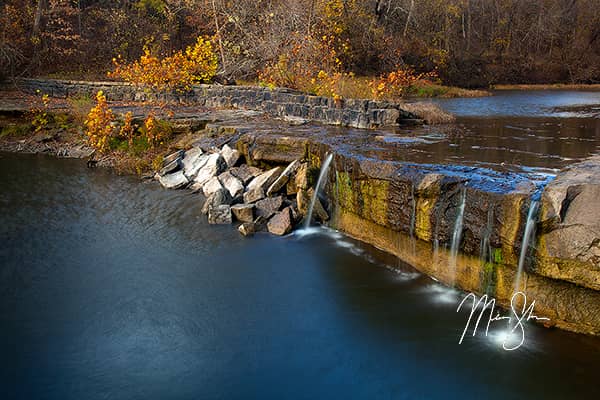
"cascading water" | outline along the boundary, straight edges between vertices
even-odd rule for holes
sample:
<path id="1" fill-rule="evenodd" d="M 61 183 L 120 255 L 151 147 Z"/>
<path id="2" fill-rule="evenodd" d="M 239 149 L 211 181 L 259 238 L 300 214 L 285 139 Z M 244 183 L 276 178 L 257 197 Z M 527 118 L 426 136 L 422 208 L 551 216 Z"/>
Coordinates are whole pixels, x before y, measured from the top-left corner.
<path id="1" fill-rule="evenodd" d="M 514 292 L 520 291 L 521 282 L 521 278 L 527 253 L 529 246 L 531 240 L 535 233 L 535 225 L 537 217 L 537 211 L 539 203 L 538 201 L 532 199 L 530 203 L 529 209 L 526 222 L 525 229 L 523 235 L 522 243 L 518 265 L 517 272 L 515 279 Z"/>
<path id="2" fill-rule="evenodd" d="M 304 228 L 309 228 L 312 219 L 312 215 L 315 203 L 318 197 L 319 192 L 322 184 L 323 179 L 327 174 L 330 164 L 333 158 L 333 154 L 329 153 L 327 156 L 321 167 L 319 175 L 312 198 L 310 204 L 306 218 Z"/>
<path id="3" fill-rule="evenodd" d="M 452 282 L 454 283 L 456 276 L 456 265 L 458 252 L 460 245 L 462 235 L 464 214 L 466 199 L 466 188 L 463 188 L 461 193 L 460 202 L 456 218 L 452 237 L 451 248 L 450 266 Z"/>

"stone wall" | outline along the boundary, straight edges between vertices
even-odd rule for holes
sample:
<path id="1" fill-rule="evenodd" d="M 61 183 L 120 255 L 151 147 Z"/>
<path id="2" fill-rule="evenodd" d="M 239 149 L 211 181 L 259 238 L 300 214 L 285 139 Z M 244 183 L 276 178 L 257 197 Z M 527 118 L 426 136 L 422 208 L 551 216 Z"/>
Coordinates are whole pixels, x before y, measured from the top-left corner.
<path id="1" fill-rule="evenodd" d="M 459 166 L 445 166 L 436 170 L 430 166 L 356 157 L 317 138 L 247 132 L 235 137 L 237 147 L 251 165 L 285 164 L 296 158 L 308 159 L 316 172 L 327 153 L 335 153 L 324 188 L 331 217 L 329 225 L 353 237 L 395 255 L 418 270 L 447 284 L 468 291 L 491 296 L 508 308 L 513 293 L 527 215 L 532 198 L 540 188 L 507 173 L 479 172 L 474 167 L 461 170 Z M 536 300 L 535 314 L 550 318 L 549 324 L 571 331 L 600 335 L 600 269 L 599 265 L 600 209 L 600 159 L 596 158 L 576 165 L 560 174 L 543 192 L 536 236 L 528 251 L 520 288 L 527 294 L 529 301 Z M 463 193 L 465 197 L 464 222 L 458 255 L 454 256 L 450 250 L 454 225 Z M 488 254 L 482 259 L 482 243 L 488 243 Z"/>
<path id="2" fill-rule="evenodd" d="M 269 89 L 264 87 L 244 86 L 196 85 L 190 91 L 180 94 L 172 94 L 152 95 L 137 87 L 126 83 L 30 79 L 22 79 L 15 81 L 18 88 L 29 93 L 37 93 L 38 90 L 52 97 L 68 97 L 78 95 L 94 96 L 97 91 L 102 90 L 110 101 L 141 101 L 153 98 L 168 100 L 183 101 L 205 107 L 216 108 L 235 108 L 264 111 L 272 116 L 300 118 L 325 124 L 368 129 L 387 126 L 395 126 L 416 119 L 414 115 L 401 109 L 399 105 L 395 103 L 353 99 L 336 102 L 331 98 L 309 95 L 293 90 L 282 88 Z"/>

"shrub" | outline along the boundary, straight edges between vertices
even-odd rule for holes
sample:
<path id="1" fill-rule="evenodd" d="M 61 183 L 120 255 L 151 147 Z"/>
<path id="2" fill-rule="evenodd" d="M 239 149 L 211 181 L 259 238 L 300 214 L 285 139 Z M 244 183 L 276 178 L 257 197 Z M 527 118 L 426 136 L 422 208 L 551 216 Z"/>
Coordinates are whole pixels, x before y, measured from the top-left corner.
<path id="1" fill-rule="evenodd" d="M 425 73 L 417 73 L 411 68 L 397 68 L 393 71 L 382 75 L 372 80 L 369 84 L 372 96 L 375 99 L 397 99 L 403 97 L 407 91 L 409 89 L 418 82 L 428 79 L 434 78 L 437 75 L 433 72 Z"/>
<path id="2" fill-rule="evenodd" d="M 51 115 L 49 111 L 49 97 L 46 93 L 41 96 L 41 106 L 37 107 L 33 107 L 30 111 L 32 118 L 32 125 L 34 128 L 34 132 L 38 132 L 46 128 L 51 121 Z M 38 89 L 37 94 L 41 93 Z"/>
<path id="3" fill-rule="evenodd" d="M 84 123 L 87 129 L 86 134 L 87 132 L 88 141 L 91 146 L 102 153 L 109 149 L 109 140 L 114 132 L 113 124 L 115 117 L 112 111 L 108 106 L 106 99 L 102 91 L 98 91 L 96 98 L 97 103 L 90 111 L 86 120 Z"/>
<path id="4" fill-rule="evenodd" d="M 161 58 L 155 55 L 146 47 L 140 60 L 129 64 L 124 64 L 120 56 L 113 60 L 114 70 L 109 73 L 109 77 L 121 79 L 134 84 L 147 86 L 154 90 L 163 91 L 182 91 L 189 90 L 194 83 L 211 82 L 217 71 L 217 57 L 213 49 L 212 43 L 209 39 L 199 36 L 194 46 L 188 46 L 185 51 L 178 51 L 167 57 Z"/>

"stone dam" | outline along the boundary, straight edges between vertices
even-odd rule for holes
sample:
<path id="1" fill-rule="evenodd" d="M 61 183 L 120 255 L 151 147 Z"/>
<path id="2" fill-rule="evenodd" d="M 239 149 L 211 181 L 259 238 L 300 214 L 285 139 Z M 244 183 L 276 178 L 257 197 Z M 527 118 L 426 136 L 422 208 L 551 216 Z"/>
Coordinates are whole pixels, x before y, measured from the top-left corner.
<path id="1" fill-rule="evenodd" d="M 600 157 L 594 156 L 573 163 L 554 174 L 493 169 L 471 164 L 414 162 L 403 158 L 404 147 L 386 139 L 389 132 L 382 129 L 401 125 L 403 120 L 414 121 L 415 117 L 396 104 L 364 101 L 347 101 L 341 106 L 331 100 L 280 89 L 204 85 L 174 99 L 184 101 L 188 105 L 171 120 L 194 135 L 192 146 L 208 151 L 227 145 L 238 150 L 250 166 L 265 168 L 288 165 L 297 160 L 307 163 L 316 174 L 329 153 L 333 159 L 325 177 L 321 199 L 330 217 L 328 225 L 352 237 L 395 255 L 404 262 L 446 284 L 467 291 L 491 296 L 507 307 L 515 290 L 519 289 L 536 302 L 536 314 L 550 319 L 548 325 L 572 331 L 600 335 Z M 40 90 L 55 96 L 66 96 L 103 90 L 111 100 L 143 100 L 147 95 L 130 86 L 112 83 L 23 80 L 19 84 L 24 91 Z M 195 112 L 200 107 L 259 111 L 227 114 L 224 110 Z M 347 129 L 328 125 L 369 129 Z"/>

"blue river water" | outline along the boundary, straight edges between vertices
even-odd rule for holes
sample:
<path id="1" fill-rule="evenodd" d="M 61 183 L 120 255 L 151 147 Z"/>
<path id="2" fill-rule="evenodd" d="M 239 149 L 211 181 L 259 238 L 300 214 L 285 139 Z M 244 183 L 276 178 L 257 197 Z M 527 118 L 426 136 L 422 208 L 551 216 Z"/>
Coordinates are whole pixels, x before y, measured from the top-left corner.
<path id="1" fill-rule="evenodd" d="M 144 183 L 100 169 L 88 170 L 82 161 L 23 155 L 0 154 L 0 386 L 2 399 L 444 399 L 599 398 L 598 370 L 600 339 L 527 324 L 524 346 L 512 352 L 503 351 L 495 330 L 486 338 L 482 331 L 458 344 L 468 313 L 455 311 L 462 294 L 447 289 L 393 258 L 332 231 L 319 230 L 314 235 L 278 237 L 260 234 L 248 239 L 229 226 L 209 226 L 201 214 L 199 197 L 186 191 L 165 191 L 155 183 Z"/>

